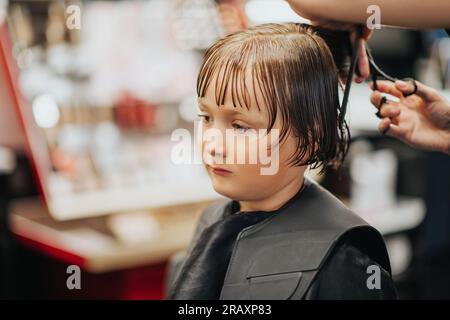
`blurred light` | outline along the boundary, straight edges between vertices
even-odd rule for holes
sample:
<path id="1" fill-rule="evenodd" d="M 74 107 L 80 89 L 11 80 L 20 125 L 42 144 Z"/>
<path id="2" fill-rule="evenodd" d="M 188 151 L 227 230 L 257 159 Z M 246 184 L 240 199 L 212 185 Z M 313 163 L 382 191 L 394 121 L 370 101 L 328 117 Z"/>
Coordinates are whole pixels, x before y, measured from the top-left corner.
<path id="1" fill-rule="evenodd" d="M 222 29 L 220 23 L 220 19 L 217 10 L 213 1 L 209 0 L 183 0 L 177 2 L 172 14 L 171 15 L 173 36 L 178 46 L 183 49 L 205 49 L 209 47 L 219 38 L 223 35 Z"/>
<path id="2" fill-rule="evenodd" d="M 30 49 L 23 49 L 17 56 L 17 62 L 18 66 L 20 69 L 24 69 L 31 65 L 31 64 L 33 61 L 33 51 Z"/>
<path id="3" fill-rule="evenodd" d="M 256 24 L 272 22 L 276 23 L 285 22 L 296 22 L 309 23 L 310 21 L 301 17 L 294 12 L 286 1 L 274 0 L 251 0 L 246 3 L 245 8 L 246 13 L 248 17 L 252 22 Z"/>
<path id="4" fill-rule="evenodd" d="M 6 15 L 7 11 L 8 1 L 6 0 L 0 0 L 0 27 L 3 24 L 6 19 Z"/>
<path id="5" fill-rule="evenodd" d="M 16 167 L 16 161 L 14 152 L 11 149 L 0 146 L 0 173 L 9 173 L 13 172 Z"/>
<path id="6" fill-rule="evenodd" d="M 44 128 L 50 128 L 55 126 L 58 122 L 60 117 L 60 113 L 57 104 L 55 100 L 51 95 L 47 94 L 43 94 L 36 97 L 33 102 L 32 105 L 33 114 L 36 122 L 39 127 Z"/>
<path id="7" fill-rule="evenodd" d="M 196 120 L 197 116 L 197 97 L 196 95 L 192 95 L 187 97 L 182 100 L 179 106 L 179 113 L 182 119 L 188 122 L 192 122 Z"/>
<path id="8" fill-rule="evenodd" d="M 121 140 L 121 134 L 118 128 L 115 123 L 104 121 L 106 122 L 101 122 L 97 124 L 94 133 L 94 145 L 96 150 L 102 151 L 106 151 L 115 150 L 119 148 L 120 138 Z"/>

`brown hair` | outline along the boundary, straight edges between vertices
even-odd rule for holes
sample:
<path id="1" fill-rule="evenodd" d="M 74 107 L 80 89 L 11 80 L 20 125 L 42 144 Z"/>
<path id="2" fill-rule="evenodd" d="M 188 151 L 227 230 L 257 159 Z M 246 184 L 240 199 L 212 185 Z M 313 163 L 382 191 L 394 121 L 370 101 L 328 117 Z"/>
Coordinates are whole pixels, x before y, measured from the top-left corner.
<path id="1" fill-rule="evenodd" d="M 291 130 L 298 139 L 297 151 L 291 156 L 290 165 L 310 165 L 314 168 L 324 168 L 331 165 L 336 166 L 342 162 L 348 149 L 349 132 L 347 124 L 340 117 L 341 109 L 339 101 L 339 74 L 345 75 L 348 62 L 349 53 L 346 49 L 348 36 L 314 28 L 303 24 L 288 23 L 284 24 L 263 24 L 229 35 L 215 43 L 206 53 L 197 79 L 197 95 L 203 98 L 211 82 L 215 80 L 215 99 L 218 106 L 223 105 L 227 93 L 230 89 L 233 106 L 250 108 L 250 94 L 246 79 L 251 76 L 254 98 L 259 111 L 261 102 L 268 106 L 269 116 L 268 130 L 272 129 L 279 112 L 283 125 L 280 131 L 280 140 L 283 141 Z M 261 92 L 264 101 L 258 101 L 255 93 L 257 89 Z"/>

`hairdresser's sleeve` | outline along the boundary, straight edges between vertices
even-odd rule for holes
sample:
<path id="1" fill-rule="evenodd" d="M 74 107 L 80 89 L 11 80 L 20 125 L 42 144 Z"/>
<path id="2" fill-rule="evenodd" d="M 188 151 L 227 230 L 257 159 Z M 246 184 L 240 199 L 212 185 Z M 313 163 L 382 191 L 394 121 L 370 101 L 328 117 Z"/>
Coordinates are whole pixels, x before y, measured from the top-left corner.
<path id="1" fill-rule="evenodd" d="M 306 300 L 341 299 L 397 299 L 397 293 L 391 277 L 388 272 L 381 267 L 373 260 L 352 245 L 344 243 L 336 249 L 319 272 L 305 296 Z"/>

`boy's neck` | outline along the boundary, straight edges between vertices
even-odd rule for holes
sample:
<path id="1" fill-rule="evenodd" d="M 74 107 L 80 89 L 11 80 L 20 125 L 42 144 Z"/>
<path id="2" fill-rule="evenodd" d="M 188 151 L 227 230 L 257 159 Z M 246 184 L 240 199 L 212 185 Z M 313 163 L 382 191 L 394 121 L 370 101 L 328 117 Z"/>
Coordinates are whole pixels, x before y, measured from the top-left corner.
<path id="1" fill-rule="evenodd" d="M 293 197 L 298 193 L 303 184 L 304 179 L 304 175 L 300 175 L 291 181 L 285 186 L 269 197 L 265 199 L 258 200 L 252 201 L 239 201 L 240 207 L 240 211 L 248 212 L 257 211 L 272 211 L 277 210 L 281 207 Z"/>

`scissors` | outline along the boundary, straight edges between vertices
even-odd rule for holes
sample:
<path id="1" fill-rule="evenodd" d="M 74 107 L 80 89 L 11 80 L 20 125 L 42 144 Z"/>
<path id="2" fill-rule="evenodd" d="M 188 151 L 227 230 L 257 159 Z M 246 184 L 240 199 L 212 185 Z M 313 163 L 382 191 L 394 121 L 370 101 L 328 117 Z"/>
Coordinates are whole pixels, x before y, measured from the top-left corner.
<path id="1" fill-rule="evenodd" d="M 357 35 L 352 55 L 349 73 L 348 77 L 347 77 L 341 109 L 340 117 L 340 121 L 344 121 L 346 111 L 347 107 L 349 94 L 351 85 L 353 78 L 353 74 L 359 74 L 359 70 L 356 69 L 360 48 L 360 44 L 362 40 L 363 30 L 363 26 L 359 25 L 357 28 Z M 373 89 L 374 91 L 378 90 L 378 86 L 377 82 L 380 78 L 394 82 L 398 79 L 387 74 L 376 64 L 370 51 L 366 43 L 365 49 L 367 54 L 369 64 L 370 76 L 373 82 Z M 413 91 L 408 93 L 403 93 L 403 96 L 406 97 L 415 94 L 417 91 L 417 85 L 416 81 L 412 78 L 404 78 L 403 81 L 411 82 L 413 85 Z M 381 118 L 380 109 L 381 107 L 387 100 L 385 96 L 383 96 L 380 102 L 379 109 L 375 114 L 378 118 Z"/>

